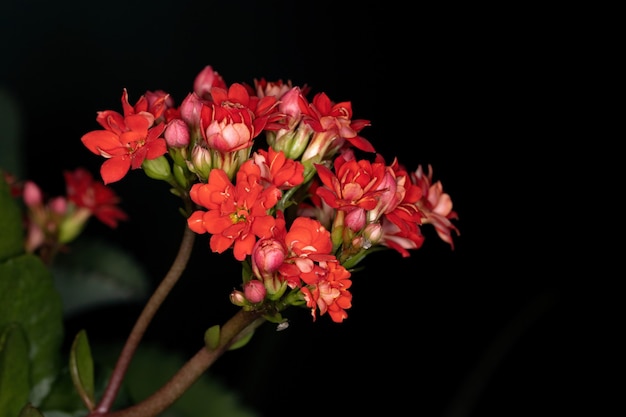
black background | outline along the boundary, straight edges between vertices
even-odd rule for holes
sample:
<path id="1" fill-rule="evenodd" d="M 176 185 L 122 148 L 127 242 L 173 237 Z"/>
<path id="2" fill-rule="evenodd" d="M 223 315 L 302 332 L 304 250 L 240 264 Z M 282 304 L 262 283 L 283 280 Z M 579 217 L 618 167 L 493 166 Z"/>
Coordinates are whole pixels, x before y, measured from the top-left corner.
<path id="1" fill-rule="evenodd" d="M 96 174 L 102 161 L 80 144 L 81 135 L 96 128 L 96 111 L 120 108 L 121 89 L 128 88 L 131 103 L 147 90 L 164 89 L 180 102 L 191 89 L 194 77 L 206 65 L 212 65 L 229 84 L 258 78 L 292 80 L 295 85 L 309 84 L 314 92 L 325 91 L 333 101 L 352 101 L 354 118 L 370 119 L 373 125 L 361 131 L 389 161 L 396 156 L 410 169 L 430 163 L 455 204 L 460 232 L 454 252 L 427 227 L 424 247 L 405 260 L 391 251 L 366 258 L 366 270 L 353 275 L 353 305 L 345 322 L 337 325 L 324 316 L 313 324 L 307 312 L 291 312 L 291 327 L 280 333 L 265 325 L 246 348 L 227 354 L 210 370 L 240 394 L 241 400 L 267 417 L 354 414 L 363 409 L 379 410 L 383 414 L 451 417 L 557 415 L 586 405 L 590 398 L 577 393 L 581 372 L 594 366 L 572 359 L 571 349 L 579 346 L 582 331 L 594 326 L 586 314 L 589 299 L 577 306 L 566 303 L 561 269 L 547 260 L 554 253 L 543 215 L 537 213 L 536 185 L 521 172 L 537 166 L 527 160 L 530 124 L 544 113 L 527 105 L 548 50 L 528 55 L 527 37 L 536 21 L 521 25 L 514 12 L 446 6 L 436 8 L 389 2 L 348 5 L 341 2 L 215 2 L 191 0 L 140 2 L 112 0 L 105 4 L 85 2 L 4 2 L 1 9 L 2 50 L 0 84 L 16 101 L 21 112 L 27 176 L 51 190 L 63 191 L 61 169 L 85 166 Z M 191 265 L 149 329 L 146 339 L 190 355 L 201 347 L 204 329 L 227 319 L 235 310 L 226 297 L 239 277 L 238 266 L 208 252 L 206 238 L 200 237 Z M 167 196 L 167 186 L 147 179 L 137 170 L 114 186 L 132 220 L 113 231 L 91 222 L 87 232 L 112 238 L 145 264 L 157 283 L 175 255 L 184 224 L 175 214 L 177 201 Z M 74 318 L 67 332 L 86 327 L 93 342 L 125 337 L 141 307 L 121 306 L 118 310 Z"/>

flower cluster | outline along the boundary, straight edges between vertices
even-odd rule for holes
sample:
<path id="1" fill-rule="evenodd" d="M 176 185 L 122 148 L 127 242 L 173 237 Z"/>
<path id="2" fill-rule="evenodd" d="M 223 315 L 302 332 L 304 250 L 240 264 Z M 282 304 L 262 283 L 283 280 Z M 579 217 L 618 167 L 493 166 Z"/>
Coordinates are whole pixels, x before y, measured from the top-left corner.
<path id="1" fill-rule="evenodd" d="M 66 195 L 52 197 L 46 196 L 38 184 L 31 180 L 19 181 L 11 174 L 3 172 L 4 178 L 11 188 L 12 195 L 17 198 L 21 198 L 25 208 L 24 225 L 26 231 L 25 250 L 29 253 L 35 253 L 48 263 L 54 256 L 65 245 L 75 240 L 83 230 L 87 222 L 92 216 L 111 228 L 117 228 L 119 221 L 128 220 L 128 215 L 117 206 L 120 201 L 115 192 L 109 187 L 94 179 L 91 173 L 83 168 L 78 168 L 73 171 L 63 171 L 66 187 Z"/>
<path id="2" fill-rule="evenodd" d="M 292 82 L 255 80 L 252 85 L 244 83 L 227 84 L 221 75 L 207 65 L 195 78 L 192 91 L 177 105 L 172 97 L 164 91 L 147 91 L 133 106 L 125 89 L 122 94 L 122 113 L 111 110 L 98 112 L 96 120 L 103 129 L 88 132 L 82 138 L 83 144 L 92 152 L 105 158 L 100 172 L 105 185 L 119 181 L 131 170 L 141 169 L 151 178 L 168 182 L 174 194 L 182 198 L 188 227 L 195 233 L 210 235 L 209 246 L 214 253 L 230 251 L 243 267 L 243 283 L 230 296 L 231 301 L 244 309 L 262 311 L 271 321 L 282 322 L 281 310 L 291 305 L 307 306 L 313 316 L 328 314 L 334 322 L 343 322 L 351 305 L 351 274 L 365 256 L 378 249 L 393 249 L 405 258 L 423 245 L 422 225 L 432 225 L 441 239 L 453 246 L 452 234 L 460 232 L 451 221 L 457 219 L 450 196 L 443 192 L 442 183 L 433 180 L 432 168 L 409 171 L 397 158 L 387 161 L 361 133 L 371 121 L 353 118 L 351 102 L 334 102 L 323 92 L 309 99 L 309 86 L 295 87 Z M 120 211 L 107 211 L 104 221 L 123 218 Z"/>

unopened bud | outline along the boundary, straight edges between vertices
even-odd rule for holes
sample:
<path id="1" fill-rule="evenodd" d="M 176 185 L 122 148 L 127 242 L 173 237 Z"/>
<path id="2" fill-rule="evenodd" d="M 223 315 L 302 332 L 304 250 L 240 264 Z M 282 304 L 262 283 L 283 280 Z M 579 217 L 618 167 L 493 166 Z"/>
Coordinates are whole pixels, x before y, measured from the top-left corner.
<path id="1" fill-rule="evenodd" d="M 150 160 L 146 159 L 142 164 L 142 167 L 147 176 L 157 180 L 170 181 L 173 179 L 169 162 L 163 154 L 162 156 Z"/>
<path id="2" fill-rule="evenodd" d="M 230 297 L 231 302 L 235 305 L 242 307 L 247 305 L 246 299 L 244 294 L 241 291 L 235 290 L 231 292 Z"/>
<path id="3" fill-rule="evenodd" d="M 244 284 L 244 290 L 245 298 L 250 302 L 254 304 L 259 303 L 266 297 L 267 291 L 263 283 L 264 282 L 254 279 Z"/>
<path id="4" fill-rule="evenodd" d="M 188 126 L 182 119 L 175 119 L 169 122 L 164 132 L 165 139 L 169 147 L 180 148 L 185 147 L 189 144 L 190 138 L 190 134 Z"/>

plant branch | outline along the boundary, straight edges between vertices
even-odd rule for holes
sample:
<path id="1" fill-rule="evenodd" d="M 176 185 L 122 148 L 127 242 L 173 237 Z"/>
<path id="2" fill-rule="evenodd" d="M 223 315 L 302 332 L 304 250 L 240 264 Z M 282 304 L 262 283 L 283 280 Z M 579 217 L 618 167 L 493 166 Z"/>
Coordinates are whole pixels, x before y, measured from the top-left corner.
<path id="1" fill-rule="evenodd" d="M 253 331 L 266 320 L 261 317 L 261 312 L 248 312 L 240 309 L 221 329 L 219 345 L 213 350 L 209 350 L 205 345 L 163 386 L 149 397 L 137 404 L 122 410 L 105 414 L 106 417 L 151 417 L 159 415 L 184 394 L 191 386 L 235 341 Z"/>
<path id="2" fill-rule="evenodd" d="M 136 350 L 147 328 L 155 314 L 187 266 L 193 247 L 196 234 L 186 226 L 178 253 L 170 269 L 151 297 L 148 301 L 136 322 L 121 352 L 105 391 L 98 405 L 89 416 L 100 416 L 105 414 L 109 411 L 115 400 L 129 365 Z"/>

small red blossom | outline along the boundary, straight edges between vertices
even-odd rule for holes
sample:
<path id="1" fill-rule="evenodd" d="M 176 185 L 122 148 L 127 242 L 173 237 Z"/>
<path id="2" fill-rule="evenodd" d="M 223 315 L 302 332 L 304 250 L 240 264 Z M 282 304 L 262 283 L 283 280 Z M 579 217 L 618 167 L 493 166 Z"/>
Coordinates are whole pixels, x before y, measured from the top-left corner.
<path id="1" fill-rule="evenodd" d="M 281 190 L 289 189 L 301 184 L 304 179 L 304 166 L 298 161 L 287 158 L 282 150 L 278 152 L 270 147 L 267 151 L 262 149 L 258 150 L 253 156 L 254 162 L 261 170 L 261 177 L 266 181 L 274 185 Z"/>
<path id="2" fill-rule="evenodd" d="M 207 209 L 207 211 L 197 210 L 188 218 L 188 224 L 191 230 L 200 234 L 211 233 L 210 246 L 214 252 L 221 253 L 232 246 L 235 258 L 240 261 L 244 260 L 246 256 L 251 254 L 257 238 L 271 237 L 271 231 L 275 223 L 275 218 L 267 212 L 276 204 L 278 196 L 276 188 L 272 186 L 265 188 L 260 181 L 260 169 L 250 162 L 245 169 L 240 169 L 237 174 L 236 185 L 231 183 L 223 169 L 213 169 L 210 173 L 207 184 L 195 183 L 190 190 L 190 197 L 197 204 Z"/>
<path id="3" fill-rule="evenodd" d="M 303 117 L 303 122 L 311 126 L 316 131 L 302 158 L 303 162 L 319 154 L 323 158 L 331 156 L 345 146 L 345 142 L 358 149 L 367 152 L 375 152 L 374 148 L 370 142 L 358 134 L 362 129 L 371 124 L 369 120 L 362 119 L 352 120 L 352 107 L 350 102 L 333 103 L 325 93 L 317 93 L 310 104 L 302 98 L 300 104 Z"/>
<path id="4" fill-rule="evenodd" d="M 307 305 L 311 310 L 314 322 L 316 318 L 316 310 L 319 309 L 320 315 L 328 314 L 334 322 L 340 323 L 349 316 L 345 310 L 351 307 L 352 294 L 348 290 L 352 284 L 350 272 L 337 262 L 324 262 L 320 264 L 320 268 L 316 272 L 315 277 L 315 281 L 307 282 L 308 286 L 303 287 L 302 291 Z"/>
<path id="5" fill-rule="evenodd" d="M 161 136 L 166 126 L 163 122 L 153 126 L 155 119 L 159 117 L 165 105 L 165 100 L 162 96 L 158 101 L 163 102 L 163 107 L 155 110 L 157 116 L 148 110 L 148 99 L 144 100 L 134 107 L 128 104 L 126 90 L 124 90 L 123 98 L 124 116 L 111 110 L 98 113 L 97 122 L 106 129 L 89 132 L 81 137 L 81 141 L 92 153 L 108 158 L 101 167 L 100 172 L 105 185 L 122 179 L 130 169 L 139 169 L 145 159 L 151 160 L 164 155 L 167 151 L 166 141 Z"/>
<path id="6" fill-rule="evenodd" d="M 119 220 L 127 220 L 128 215 L 117 206 L 120 200 L 113 190 L 101 183 L 94 180 L 90 172 L 82 168 L 78 168 L 73 171 L 64 171 L 64 175 L 66 186 L 67 198 L 77 206 L 89 209 L 98 220 L 112 228 L 116 228 Z"/>
<path id="7" fill-rule="evenodd" d="M 459 236 L 461 231 L 450 221 L 458 219 L 458 215 L 453 209 L 453 204 L 450 195 L 443 192 L 443 187 L 440 181 L 433 183 L 432 178 L 433 175 L 432 166 L 428 165 L 428 175 L 425 175 L 421 165 L 411 175 L 411 179 L 422 191 L 422 197 L 417 204 L 424 216 L 423 223 L 433 225 L 439 237 L 454 249 L 454 243 L 452 239 L 452 234 L 453 230 Z"/>

